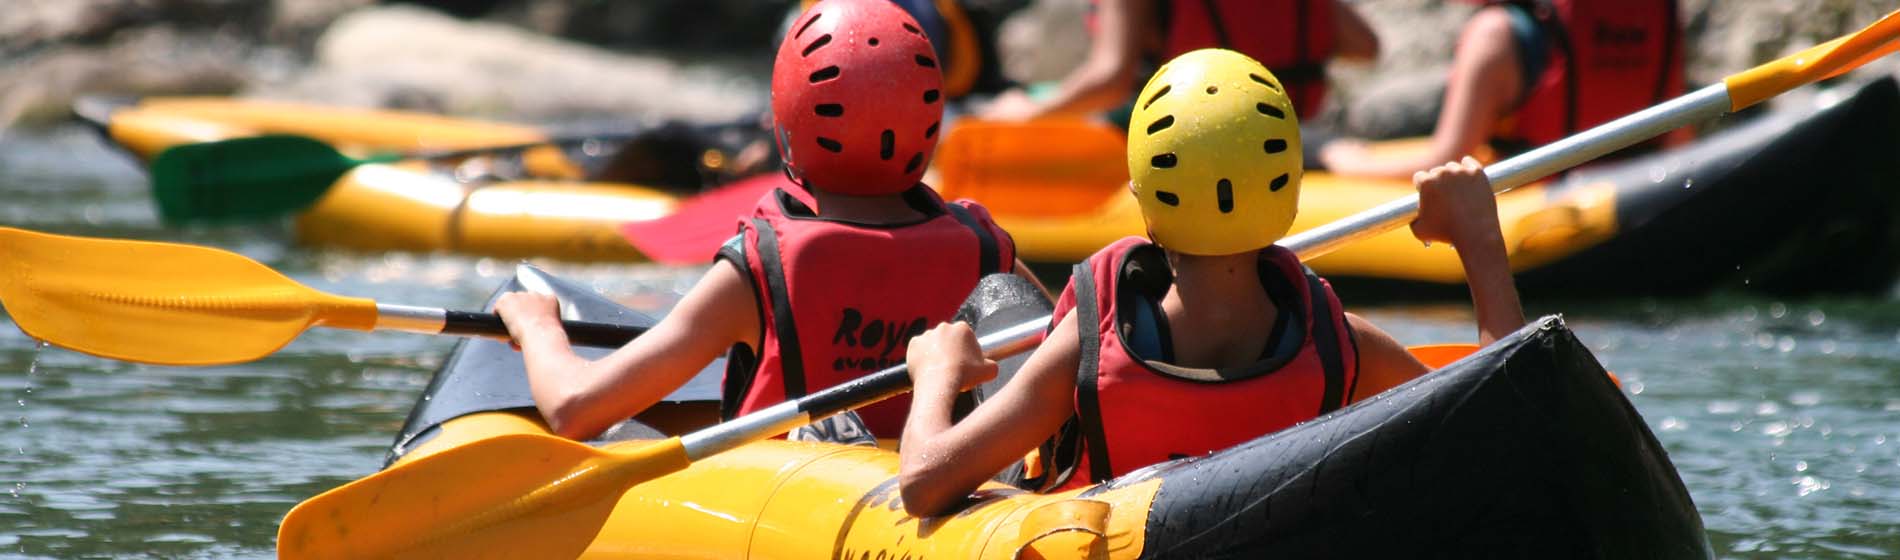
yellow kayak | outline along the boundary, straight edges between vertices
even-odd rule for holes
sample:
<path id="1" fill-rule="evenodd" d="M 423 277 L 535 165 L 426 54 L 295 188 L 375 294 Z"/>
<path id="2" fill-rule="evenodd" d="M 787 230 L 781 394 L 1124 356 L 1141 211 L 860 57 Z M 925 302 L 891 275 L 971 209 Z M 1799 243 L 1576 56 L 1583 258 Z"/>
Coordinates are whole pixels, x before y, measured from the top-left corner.
<path id="1" fill-rule="evenodd" d="M 1900 162 L 1879 148 L 1900 142 L 1900 96 L 1891 77 L 1837 88 L 1815 103 L 1776 110 L 1682 147 L 1585 168 L 1553 181 L 1522 187 L 1499 197 L 1500 220 L 1510 260 L 1524 291 L 1562 296 L 1694 293 L 1716 287 L 1763 288 L 1780 292 L 1886 290 L 1900 273 L 1900 222 L 1890 218 L 1900 196 L 1886 186 L 1900 180 Z M 658 260 L 664 262 L 705 262 L 732 231 L 734 217 L 783 179 L 766 175 L 684 199 L 651 188 L 569 182 L 586 163 L 548 147 L 530 152 L 522 163 L 533 174 L 561 179 L 459 183 L 418 164 L 361 167 L 338 182 L 329 195 L 297 220 L 297 237 L 307 243 L 364 249 L 441 250 L 514 257 L 546 256 L 572 260 Z M 973 198 L 988 207 L 1030 262 L 1073 263 L 1117 238 L 1144 233 L 1137 206 L 1127 194 L 1120 132 L 1080 122 L 986 123 L 963 121 L 947 133 L 928 180 L 950 198 Z M 182 142 L 265 133 L 305 134 L 360 153 L 372 150 L 463 148 L 546 138 L 531 128 L 394 112 L 354 110 L 213 98 L 154 98 L 94 114 L 115 141 L 142 155 Z M 1452 247 L 1424 247 L 1402 228 L 1316 259 L 1310 265 L 1350 292 L 1358 286 L 1460 289 L 1463 271 Z M 1411 193 L 1409 182 L 1307 173 L 1296 232 Z"/>
<path id="2" fill-rule="evenodd" d="M 685 470 L 640 484 L 621 496 L 599 528 L 587 527 L 584 558 L 1159 558 L 1200 557 L 1539 556 L 1554 550 L 1588 557 L 1707 557 L 1702 522 L 1667 455 L 1616 386 L 1559 319 L 1550 317 L 1468 358 L 1469 347 L 1423 347 L 1414 353 L 1449 368 L 1322 418 L 1214 454 L 1172 461 L 1087 488 L 1045 495 L 991 482 L 951 514 L 924 520 L 906 515 L 896 488 L 897 455 L 875 447 L 768 440 L 700 460 Z M 469 340 L 458 346 L 412 411 L 388 456 L 395 467 L 461 445 L 505 434 L 546 432 L 532 407 L 518 354 L 499 341 Z M 597 445 L 631 448 L 654 438 L 697 429 L 717 420 L 721 364 L 716 363 L 651 411 L 610 431 Z M 504 286 L 547 285 L 584 320 L 647 324 L 653 319 L 609 302 L 588 290 L 523 266 L 534 281 Z M 279 554 L 297 558 L 344 537 L 318 531 L 375 530 L 349 520 L 293 515 L 279 533 Z M 1038 296 L 1036 309 L 1002 308 L 977 321 L 981 331 L 1048 311 Z M 992 393 L 1019 362 L 1005 361 L 1005 376 L 978 391 Z"/>

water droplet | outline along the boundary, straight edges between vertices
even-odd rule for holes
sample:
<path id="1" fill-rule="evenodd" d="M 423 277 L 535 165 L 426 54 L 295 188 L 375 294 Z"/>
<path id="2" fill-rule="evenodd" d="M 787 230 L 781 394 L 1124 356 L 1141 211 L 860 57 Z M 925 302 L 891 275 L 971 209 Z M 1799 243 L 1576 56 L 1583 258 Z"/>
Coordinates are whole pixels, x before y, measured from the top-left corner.
<path id="1" fill-rule="evenodd" d="M 1643 383 L 1639 381 L 1633 381 L 1626 384 L 1629 390 L 1632 395 L 1639 395 L 1644 391 L 1645 387 Z"/>
<path id="2" fill-rule="evenodd" d="M 1692 188 L 1693 184 L 1693 179 L 1687 179 L 1683 184 L 1682 188 L 1687 189 Z"/>
<path id="3" fill-rule="evenodd" d="M 1792 393 L 1789 398 L 1791 404 L 1805 407 L 1817 405 L 1821 401 L 1821 397 L 1819 393 L 1808 391 Z"/>
<path id="4" fill-rule="evenodd" d="M 1833 354 L 1837 349 L 1837 343 L 1833 340 L 1825 340 L 1820 343 L 1819 350 L 1824 354 Z"/>
<path id="5" fill-rule="evenodd" d="M 1796 342 L 1792 337 L 1784 336 L 1779 341 L 1777 345 L 1777 350 L 1782 353 L 1788 353 L 1794 350 L 1796 346 Z"/>
<path id="6" fill-rule="evenodd" d="M 1806 461 L 1798 461 L 1795 466 L 1795 472 L 1804 472 L 1808 469 L 1809 465 Z"/>
<path id="7" fill-rule="evenodd" d="M 1786 305 L 1780 302 L 1772 302 L 1769 307 L 1769 313 L 1772 318 L 1779 319 L 1785 317 L 1787 313 L 1787 309 Z"/>
<path id="8" fill-rule="evenodd" d="M 1824 323 L 1826 316 L 1824 312 L 1818 309 L 1810 311 L 1807 315 L 1808 323 L 1812 326 L 1819 326 Z"/>
<path id="9" fill-rule="evenodd" d="M 1648 178 L 1654 183 L 1662 183 L 1667 177 L 1668 170 L 1660 165 L 1650 166 L 1648 170 Z"/>

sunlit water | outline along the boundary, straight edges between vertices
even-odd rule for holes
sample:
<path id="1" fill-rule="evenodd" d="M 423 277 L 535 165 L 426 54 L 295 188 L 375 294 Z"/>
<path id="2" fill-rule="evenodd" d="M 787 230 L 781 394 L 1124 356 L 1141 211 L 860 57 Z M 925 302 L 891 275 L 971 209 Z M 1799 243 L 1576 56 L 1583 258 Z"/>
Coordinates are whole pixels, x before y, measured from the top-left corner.
<path id="1" fill-rule="evenodd" d="M 270 359 L 220 368 L 169 368 L 112 362 L 54 348 L 36 352 L 36 344 L 8 322 L 0 330 L 0 557 L 158 556 L 185 557 L 270 556 L 278 521 L 296 502 L 375 470 L 406 412 L 453 342 L 435 337 L 313 329 Z M 1573 329 L 1622 380 L 1626 391 L 1666 446 L 1702 512 L 1718 554 L 1733 557 L 1881 557 L 1900 553 L 1900 305 L 1886 299 L 1779 301 L 1743 294 L 1686 301 L 1528 301 L 1533 313 L 1564 313 Z M 281 227 L 166 229 L 157 225 L 138 171 L 78 129 L 45 136 L 0 138 L 0 224 L 78 234 L 199 242 L 238 250 L 318 289 L 394 303 L 462 308 L 477 306 L 508 273 L 510 262 L 453 256 L 369 255 L 295 248 Z M 556 266 L 552 269 L 648 306 L 689 285 L 699 271 L 639 266 Z M 1470 340 L 1474 331 L 1463 305 L 1354 307 L 1408 343 Z"/>

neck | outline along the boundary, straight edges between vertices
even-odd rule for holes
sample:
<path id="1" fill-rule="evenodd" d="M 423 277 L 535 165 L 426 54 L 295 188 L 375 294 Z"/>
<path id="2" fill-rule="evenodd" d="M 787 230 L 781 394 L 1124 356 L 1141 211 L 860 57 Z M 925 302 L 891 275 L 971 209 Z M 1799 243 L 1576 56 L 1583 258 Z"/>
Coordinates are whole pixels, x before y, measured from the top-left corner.
<path id="1" fill-rule="evenodd" d="M 839 194 L 816 189 L 808 190 L 817 204 L 816 212 L 820 217 L 867 223 L 884 223 L 899 222 L 917 218 L 920 214 L 905 201 L 902 193 L 883 195 L 860 196 Z"/>
<path id="2" fill-rule="evenodd" d="M 1183 308 L 1193 314 L 1220 317 L 1251 310 L 1250 302 L 1265 301 L 1265 294 L 1258 275 L 1258 255 L 1253 252 L 1215 256 L 1190 255 L 1169 251 L 1168 255 L 1173 269 L 1174 281 L 1169 297 L 1178 301 Z"/>

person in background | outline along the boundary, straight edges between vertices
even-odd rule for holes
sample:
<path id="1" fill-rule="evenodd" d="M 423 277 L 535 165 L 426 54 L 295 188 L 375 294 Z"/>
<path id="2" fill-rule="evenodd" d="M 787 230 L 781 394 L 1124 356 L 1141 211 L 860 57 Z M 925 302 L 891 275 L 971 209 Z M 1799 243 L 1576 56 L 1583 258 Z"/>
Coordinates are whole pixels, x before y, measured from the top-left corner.
<path id="1" fill-rule="evenodd" d="M 1026 120 L 1053 115 L 1086 116 L 1127 106 L 1137 86 L 1137 76 L 1144 75 L 1157 63 L 1200 48 L 1222 48 L 1238 51 L 1263 62 L 1286 84 L 1296 109 L 1304 114 L 1317 115 L 1326 94 L 1325 64 L 1331 60 L 1371 61 L 1378 56 L 1379 42 L 1371 27 L 1353 8 L 1338 0 L 1093 0 L 1089 24 L 1093 38 L 1085 61 L 1060 82 L 1053 94 L 1039 101 L 1018 88 L 1002 93 L 977 115 L 989 120 Z"/>
<path id="2" fill-rule="evenodd" d="M 1048 337 L 1003 388 L 954 425 L 950 409 L 957 393 L 995 377 L 997 365 L 983 357 L 967 324 L 943 324 L 912 340 L 907 359 L 916 392 L 900 448 L 899 485 L 904 507 L 918 517 L 944 514 L 993 474 L 1037 448 L 1073 417 L 1081 431 L 1080 463 L 1040 487 L 1066 489 L 1103 481 L 1172 458 L 1210 453 L 1291 426 L 1411 380 L 1428 370 L 1387 333 L 1343 309 L 1329 286 L 1276 241 L 1287 232 L 1296 214 L 1301 176 L 1301 136 L 1288 89 L 1261 64 L 1233 51 L 1212 49 L 1189 52 L 1163 66 L 1141 92 L 1126 150 L 1132 188 L 1149 230 L 1149 239 L 1127 237 L 1080 263 L 1057 303 Z M 1475 308 L 1480 342 L 1487 345 L 1523 326 L 1522 312 L 1510 274 L 1490 188 L 1477 161 L 1467 158 L 1416 175 L 1421 210 L 1412 227 L 1418 239 L 1453 243 L 1464 264 Z"/>
<path id="3" fill-rule="evenodd" d="M 974 202 L 946 203 L 919 181 L 936 143 L 942 116 L 942 76 L 931 44 L 913 19 L 887 0 L 825 0 L 800 17 L 777 51 L 772 88 L 774 135 L 788 175 L 815 204 L 778 189 L 770 193 L 739 223 L 740 232 L 721 249 L 714 265 L 666 317 L 645 334 L 602 359 L 590 361 L 575 355 L 558 321 L 556 300 L 544 295 L 511 292 L 495 304 L 524 356 L 531 393 L 550 430 L 566 438 L 585 439 L 646 409 L 683 384 L 723 352 L 730 352 L 722 412 L 729 418 L 829 387 L 904 361 L 907 341 L 930 325 L 951 318 L 981 277 L 990 272 L 1027 271 L 1014 256 L 1013 240 Z M 899 397 L 867 408 L 833 433 L 898 437 L 908 402 Z"/>
<path id="4" fill-rule="evenodd" d="M 1521 0 L 1487 2 L 1460 32 L 1439 118 L 1429 143 L 1418 150 L 1373 152 L 1361 141 L 1343 139 L 1324 145 L 1318 159 L 1325 169 L 1340 175 L 1399 177 L 1473 151 L 1488 141 L 1502 155 L 1510 155 L 1556 140 L 1680 95 L 1683 90 L 1682 47 L 1675 0 Z"/>

